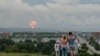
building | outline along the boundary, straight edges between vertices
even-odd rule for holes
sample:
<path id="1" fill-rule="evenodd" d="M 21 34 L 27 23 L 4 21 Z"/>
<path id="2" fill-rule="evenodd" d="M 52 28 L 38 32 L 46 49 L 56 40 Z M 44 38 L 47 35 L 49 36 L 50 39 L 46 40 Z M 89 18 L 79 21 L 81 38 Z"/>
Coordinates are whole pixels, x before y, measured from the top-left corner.
<path id="1" fill-rule="evenodd" d="M 7 32 L 0 32 L 0 39 L 8 39 L 12 34 L 13 33 Z"/>

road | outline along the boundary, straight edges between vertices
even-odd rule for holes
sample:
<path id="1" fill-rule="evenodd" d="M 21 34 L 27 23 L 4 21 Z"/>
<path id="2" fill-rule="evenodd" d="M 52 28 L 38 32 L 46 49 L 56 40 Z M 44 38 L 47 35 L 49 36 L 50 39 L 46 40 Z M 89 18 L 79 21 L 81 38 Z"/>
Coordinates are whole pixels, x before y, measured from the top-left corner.
<path id="1" fill-rule="evenodd" d="M 82 43 L 86 43 L 86 44 L 89 49 L 89 52 L 92 54 L 97 53 L 95 54 L 100 54 L 100 51 L 95 50 L 94 47 L 91 46 L 86 39 L 78 36 L 79 40 L 82 45 Z"/>

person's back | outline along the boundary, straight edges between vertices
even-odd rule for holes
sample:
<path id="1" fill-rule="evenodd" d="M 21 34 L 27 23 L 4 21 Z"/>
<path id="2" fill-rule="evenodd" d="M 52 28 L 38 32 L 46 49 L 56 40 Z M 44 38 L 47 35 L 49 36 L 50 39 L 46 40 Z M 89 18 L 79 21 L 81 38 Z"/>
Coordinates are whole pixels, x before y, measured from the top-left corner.
<path id="1" fill-rule="evenodd" d="M 75 44 L 76 36 L 71 33 L 73 32 L 69 32 L 69 44 L 70 52 L 71 56 L 75 56 Z"/>
<path id="2" fill-rule="evenodd" d="M 67 45 L 67 40 L 68 42 L 67 38 L 65 39 L 66 38 L 62 38 L 61 41 L 61 47 L 66 47 Z"/>
<path id="3" fill-rule="evenodd" d="M 62 56 L 67 56 L 67 49 L 68 51 L 67 46 L 68 40 L 66 35 L 64 35 L 63 37 L 62 35 L 61 42 L 61 48 Z"/>
<path id="4" fill-rule="evenodd" d="M 69 45 L 74 45 L 75 43 L 76 37 L 74 36 L 69 36 Z"/>

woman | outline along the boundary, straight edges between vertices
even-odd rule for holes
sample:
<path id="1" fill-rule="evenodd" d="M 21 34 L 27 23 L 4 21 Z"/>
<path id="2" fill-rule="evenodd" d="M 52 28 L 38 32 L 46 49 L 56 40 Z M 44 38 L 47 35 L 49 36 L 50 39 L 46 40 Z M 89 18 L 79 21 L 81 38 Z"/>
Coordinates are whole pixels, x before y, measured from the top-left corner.
<path id="1" fill-rule="evenodd" d="M 63 35 L 61 39 L 61 50 L 62 56 L 67 56 L 67 52 L 68 48 L 67 50 L 68 39 L 66 35 Z"/>

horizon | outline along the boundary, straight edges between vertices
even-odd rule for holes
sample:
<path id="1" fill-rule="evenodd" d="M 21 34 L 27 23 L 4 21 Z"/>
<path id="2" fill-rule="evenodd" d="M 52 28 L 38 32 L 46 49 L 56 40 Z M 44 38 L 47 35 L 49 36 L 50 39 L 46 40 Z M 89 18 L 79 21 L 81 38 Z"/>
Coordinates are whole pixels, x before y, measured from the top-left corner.
<path id="1" fill-rule="evenodd" d="M 64 30 L 60 29 L 62 30 L 56 29 L 48 28 L 50 29 L 46 28 L 34 28 L 36 29 L 28 28 L 0 28 L 0 32 L 100 32 L 100 31 L 92 31 L 94 30 L 90 31 L 85 31 L 81 30 L 77 31 L 78 30 L 74 30 L 62 29 Z"/>

